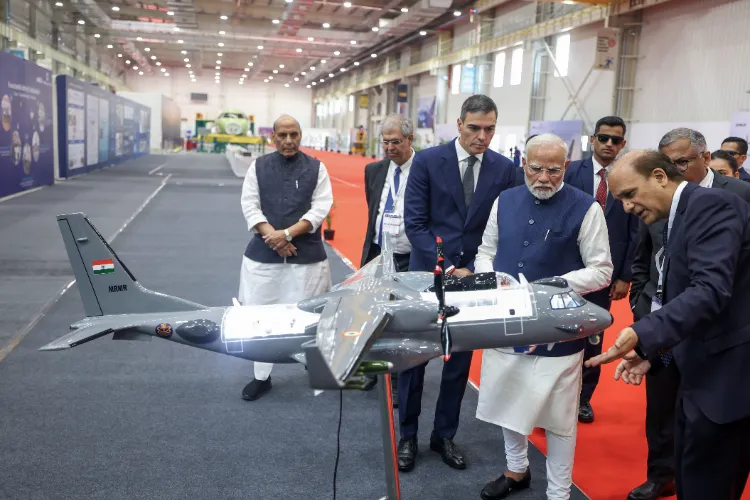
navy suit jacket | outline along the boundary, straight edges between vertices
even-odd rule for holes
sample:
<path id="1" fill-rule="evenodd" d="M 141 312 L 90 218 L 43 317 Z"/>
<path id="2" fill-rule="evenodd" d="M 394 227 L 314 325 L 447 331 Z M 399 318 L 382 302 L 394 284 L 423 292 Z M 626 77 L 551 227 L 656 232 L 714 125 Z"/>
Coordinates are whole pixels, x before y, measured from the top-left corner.
<path id="1" fill-rule="evenodd" d="M 750 173 L 747 172 L 744 168 L 744 167 L 739 169 L 739 179 L 743 180 L 744 181 L 750 182 Z"/>
<path id="2" fill-rule="evenodd" d="M 472 202 L 467 212 L 464 199 L 461 175 L 454 140 L 449 143 L 422 150 L 416 153 L 412 163 L 404 197 L 404 214 L 405 232 L 412 246 L 409 271 L 433 271 L 436 264 L 436 237 L 442 238 L 446 269 L 452 265 L 458 268 L 467 268 L 473 271 L 473 264 L 494 202 L 502 190 L 515 186 L 515 167 L 511 160 L 489 149 L 484 153 Z"/>
<path id="3" fill-rule="evenodd" d="M 608 193 L 605 211 L 605 218 L 607 224 L 611 256 L 613 267 L 612 282 L 619 280 L 631 283 L 632 277 L 631 269 L 637 243 L 639 220 L 636 216 L 625 212 L 621 201 L 614 199 L 611 193 Z M 591 157 L 584 160 L 578 160 L 570 163 L 565 173 L 564 182 L 585 192 L 595 197 L 594 186 L 594 168 L 593 161 Z M 602 307 L 609 308 L 609 287 L 600 291 L 587 295 L 587 299 Z"/>
<path id="4" fill-rule="evenodd" d="M 703 188 L 689 182 L 682 192 L 665 252 L 664 273 L 664 306 L 642 318 L 632 326 L 639 336 L 638 353 L 650 359 L 658 360 L 657 354 L 671 348 L 681 375 L 682 396 L 689 399 L 712 421 L 721 425 L 750 417 L 750 386 L 747 375 L 750 364 L 750 236 L 750 205 L 736 195 L 725 190 Z"/>

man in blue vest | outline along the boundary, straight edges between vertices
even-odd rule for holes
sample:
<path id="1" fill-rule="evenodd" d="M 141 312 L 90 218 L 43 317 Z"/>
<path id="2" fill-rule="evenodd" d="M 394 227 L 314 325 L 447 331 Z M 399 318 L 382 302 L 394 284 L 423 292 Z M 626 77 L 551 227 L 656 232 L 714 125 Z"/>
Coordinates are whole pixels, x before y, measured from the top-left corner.
<path id="1" fill-rule="evenodd" d="M 244 181 L 241 202 L 242 210 L 249 229 L 253 234 L 243 256 L 238 301 L 244 305 L 264 305 L 282 303 L 293 303 L 329 291 L 331 284 L 330 269 L 320 231 L 321 224 L 331 208 L 333 200 L 331 184 L 324 164 L 300 151 L 301 131 L 299 123 L 293 117 L 284 115 L 275 121 L 273 136 L 277 151 L 260 157 L 251 164 Z M 272 364 L 255 362 L 254 367 L 254 379 L 243 389 L 242 398 L 249 401 L 256 400 L 271 389 Z"/>
<path id="2" fill-rule="evenodd" d="M 529 141 L 525 153 L 525 184 L 503 192 L 494 203 L 476 260 L 476 272 L 505 272 L 518 279 L 521 273 L 528 281 L 557 276 L 564 278 L 576 293 L 585 294 L 604 289 L 610 285 L 613 267 L 604 212 L 592 196 L 563 182 L 567 161 L 568 147 L 563 140 L 552 134 L 541 134 Z M 502 427 L 504 439 L 507 468 L 497 479 L 488 483 L 480 493 L 483 500 L 499 500 L 514 491 L 529 487 L 531 478 L 527 453 L 528 437 L 536 426 L 545 429 L 548 447 L 547 460 L 547 500 L 566 500 L 570 498 L 583 358 L 586 339 L 549 345 L 485 350 L 483 356 L 477 418 Z"/>
<path id="3" fill-rule="evenodd" d="M 446 271 L 461 277 L 472 274 L 474 260 L 493 202 L 501 191 L 514 185 L 514 167 L 512 161 L 488 148 L 493 136 L 497 119 L 497 106 L 488 96 L 474 94 L 463 103 L 460 117 L 457 121 L 459 138 L 449 143 L 419 151 L 414 157 L 404 199 L 405 232 L 412 246 L 408 271 L 433 271 L 436 264 L 436 237 L 442 238 Z M 458 427 L 460 408 L 468 379 L 472 352 L 452 354 L 444 366 L 432 433 L 430 439 L 430 449 L 439 453 L 446 464 L 457 469 L 466 469 L 466 462 L 463 454 L 452 441 Z M 401 440 L 398 451 L 398 470 L 407 471 L 413 469 L 417 452 L 417 435 L 426 364 L 399 373 L 399 413 Z"/>
<path id="4" fill-rule="evenodd" d="M 614 199 L 608 189 L 607 174 L 612 164 L 625 146 L 626 125 L 620 117 L 608 116 L 598 120 L 590 140 L 594 155 L 586 159 L 571 162 L 565 174 L 565 183 L 582 190 L 594 197 L 604 212 L 609 234 L 610 249 L 613 266 L 612 284 L 609 288 L 587 295 L 585 299 L 609 311 L 612 301 L 624 299 L 628 294 L 632 277 L 631 267 L 637 242 L 639 219 L 634 215 L 625 213 L 621 202 Z M 600 377 L 601 370 L 599 366 L 589 368 L 584 366 L 578 420 L 584 423 L 594 422 L 594 411 L 590 403 Z M 584 362 L 592 357 L 601 354 L 604 331 L 599 334 L 591 337 L 585 347 Z"/>

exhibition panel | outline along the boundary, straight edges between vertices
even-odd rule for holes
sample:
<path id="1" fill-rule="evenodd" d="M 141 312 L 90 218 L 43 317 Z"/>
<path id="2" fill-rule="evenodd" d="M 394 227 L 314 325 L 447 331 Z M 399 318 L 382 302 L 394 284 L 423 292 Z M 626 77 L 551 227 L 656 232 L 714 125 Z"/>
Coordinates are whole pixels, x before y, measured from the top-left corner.
<path id="1" fill-rule="evenodd" d="M 4 52 L 0 52 L 0 96 L 2 111 L 2 125 L 0 129 L 0 198 L 40 186 L 52 184 L 54 180 L 54 169 L 52 107 L 52 73 L 37 65 Z"/>
<path id="2" fill-rule="evenodd" d="M 61 74 L 56 80 L 57 92 L 60 177 L 66 178 L 149 153 L 151 109 L 98 87 Z"/>

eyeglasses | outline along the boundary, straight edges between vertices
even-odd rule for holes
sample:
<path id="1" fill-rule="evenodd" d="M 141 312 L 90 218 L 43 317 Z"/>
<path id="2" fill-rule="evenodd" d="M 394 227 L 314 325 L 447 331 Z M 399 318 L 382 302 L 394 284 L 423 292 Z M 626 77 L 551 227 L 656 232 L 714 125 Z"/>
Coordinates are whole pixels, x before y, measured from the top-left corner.
<path id="1" fill-rule="evenodd" d="M 386 147 L 389 145 L 392 145 L 397 146 L 403 143 L 403 140 L 397 139 L 393 140 L 382 140 L 382 145 Z"/>
<path id="2" fill-rule="evenodd" d="M 561 176 L 563 172 L 562 168 L 557 166 L 548 168 L 530 164 L 529 163 L 528 167 L 532 174 L 536 175 L 540 175 L 546 171 L 551 178 L 555 178 Z"/>
<path id="3" fill-rule="evenodd" d="M 702 155 L 703 155 L 704 152 L 699 152 L 694 156 L 690 158 L 684 159 L 675 160 L 673 163 L 680 168 L 683 169 L 687 168 L 690 163 Z"/>
<path id="4" fill-rule="evenodd" d="M 610 139 L 614 145 L 619 145 L 624 141 L 624 137 L 608 135 L 609 134 L 596 134 L 597 141 L 602 144 L 606 144 Z"/>

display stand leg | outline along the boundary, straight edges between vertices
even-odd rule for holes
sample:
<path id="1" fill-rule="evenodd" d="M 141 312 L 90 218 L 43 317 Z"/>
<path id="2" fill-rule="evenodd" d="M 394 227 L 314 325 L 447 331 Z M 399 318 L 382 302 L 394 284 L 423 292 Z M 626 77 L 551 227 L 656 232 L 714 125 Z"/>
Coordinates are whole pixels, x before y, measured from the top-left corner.
<path id="1" fill-rule="evenodd" d="M 401 500 L 400 491 L 397 451 L 393 405 L 393 397 L 391 383 L 391 374 L 387 373 L 382 375 L 378 375 L 378 385 L 381 420 L 381 429 L 383 440 L 383 445 L 385 472 L 387 491 L 387 496 L 379 500 Z"/>

